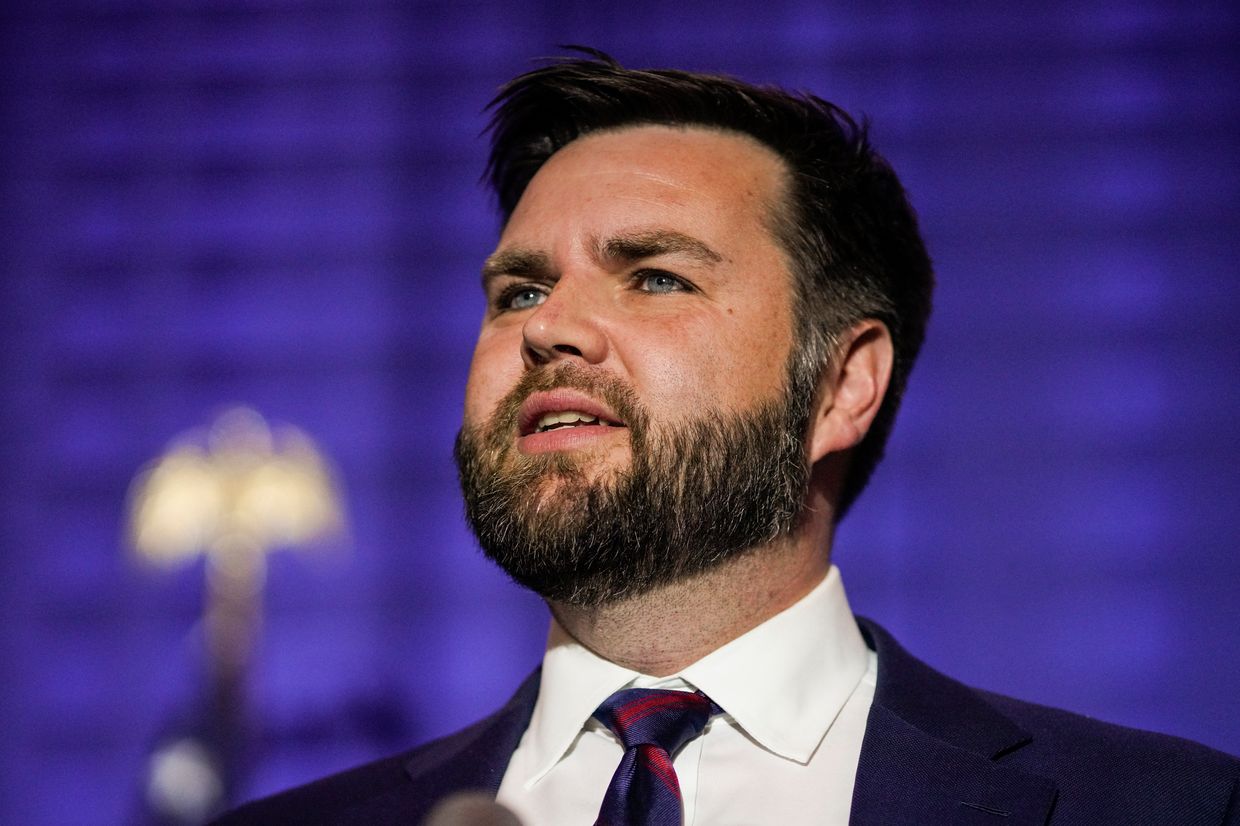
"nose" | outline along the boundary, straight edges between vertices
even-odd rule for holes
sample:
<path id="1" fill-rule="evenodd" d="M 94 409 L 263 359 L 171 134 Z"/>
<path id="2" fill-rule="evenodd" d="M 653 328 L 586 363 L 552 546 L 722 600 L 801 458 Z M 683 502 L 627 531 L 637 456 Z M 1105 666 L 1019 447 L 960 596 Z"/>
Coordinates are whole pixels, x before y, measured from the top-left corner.
<path id="1" fill-rule="evenodd" d="M 599 323 L 598 306 L 589 293 L 589 287 L 570 276 L 564 276 L 556 283 L 542 303 L 536 307 L 526 320 L 523 329 L 522 358 L 527 368 L 543 365 L 561 360 L 577 360 L 589 364 L 599 364 L 606 358 L 608 349 L 607 338 Z"/>

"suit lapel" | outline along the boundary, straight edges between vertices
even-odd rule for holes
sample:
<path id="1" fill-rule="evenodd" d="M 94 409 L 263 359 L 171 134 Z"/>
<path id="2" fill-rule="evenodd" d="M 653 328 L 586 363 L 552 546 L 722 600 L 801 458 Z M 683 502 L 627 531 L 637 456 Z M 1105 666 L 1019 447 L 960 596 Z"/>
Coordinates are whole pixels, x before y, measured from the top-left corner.
<path id="1" fill-rule="evenodd" d="M 340 822 L 369 824 L 375 826 L 420 824 L 438 801 L 457 793 L 483 791 L 493 797 L 497 792 L 508 764 L 530 720 L 539 688 L 540 670 L 535 670 L 504 707 L 489 717 L 457 734 L 433 742 L 419 749 L 405 765 L 405 773 L 410 781 L 349 811 Z"/>
<path id="2" fill-rule="evenodd" d="M 850 823 L 856 826 L 938 823 L 967 825 L 1026 826 L 1046 823 L 1057 793 L 1052 781 L 1003 765 L 998 759 L 1027 745 L 1032 738 L 967 687 L 936 672 L 903 651 L 885 631 L 867 620 L 858 620 L 863 633 L 878 655 L 879 668 L 875 698 L 867 721 L 854 792 Z"/>
<path id="3" fill-rule="evenodd" d="M 434 750 L 424 749 L 406 764 L 406 771 L 415 784 L 428 784 L 440 794 L 463 790 L 488 791 L 493 795 L 497 792 L 508 764 L 530 722 L 539 688 L 541 669 L 536 669 L 523 683 L 506 705 L 493 715 L 457 735 L 442 741 L 443 748 Z"/>

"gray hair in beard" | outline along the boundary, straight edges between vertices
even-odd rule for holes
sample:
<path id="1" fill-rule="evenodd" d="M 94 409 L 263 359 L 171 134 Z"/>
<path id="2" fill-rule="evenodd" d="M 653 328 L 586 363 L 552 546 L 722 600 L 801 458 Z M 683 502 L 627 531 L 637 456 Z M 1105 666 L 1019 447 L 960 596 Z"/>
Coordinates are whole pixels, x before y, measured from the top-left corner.
<path id="1" fill-rule="evenodd" d="M 595 369 L 570 364 L 528 372 L 483 425 L 465 424 L 456 438 L 455 454 L 468 520 L 484 553 L 519 583 L 551 601 L 590 607 L 620 600 L 699 574 L 792 532 L 801 516 L 810 474 L 804 443 L 812 407 L 815 380 L 807 372 L 789 368 L 784 393 L 747 411 L 667 422 L 656 428 L 631 390 L 616 378 Z M 568 452 L 528 456 L 516 452 L 517 415 L 522 402 L 532 393 L 562 387 L 573 388 L 604 400 L 628 426 L 631 466 L 591 480 L 578 457 Z"/>

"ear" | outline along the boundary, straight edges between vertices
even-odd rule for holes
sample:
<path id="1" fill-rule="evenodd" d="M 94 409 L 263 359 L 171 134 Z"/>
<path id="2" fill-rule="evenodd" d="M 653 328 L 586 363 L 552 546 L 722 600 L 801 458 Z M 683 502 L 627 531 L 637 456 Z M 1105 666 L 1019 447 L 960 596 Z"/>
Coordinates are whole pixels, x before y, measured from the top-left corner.
<path id="1" fill-rule="evenodd" d="M 865 319 L 852 327 L 841 338 L 837 355 L 820 380 L 815 411 L 809 434 L 809 460 L 814 464 L 829 454 L 841 452 L 857 445 L 865 436 L 884 399 L 893 367 L 894 351 L 891 335 L 886 325 L 876 319 Z"/>

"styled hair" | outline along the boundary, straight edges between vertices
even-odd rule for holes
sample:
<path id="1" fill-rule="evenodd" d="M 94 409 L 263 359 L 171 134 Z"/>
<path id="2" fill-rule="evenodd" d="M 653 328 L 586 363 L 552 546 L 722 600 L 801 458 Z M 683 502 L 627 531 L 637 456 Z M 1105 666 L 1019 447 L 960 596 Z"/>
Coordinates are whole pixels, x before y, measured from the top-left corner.
<path id="1" fill-rule="evenodd" d="M 671 70 L 628 70 L 603 52 L 575 46 L 589 57 L 560 59 L 507 82 L 489 105 L 491 150 L 485 177 L 495 194 L 505 224 L 532 178 L 553 153 L 585 134 L 645 125 L 693 126 L 739 133 L 757 140 L 782 157 L 788 172 L 785 202 L 776 206 L 769 227 L 787 255 L 794 280 L 794 349 L 790 386 L 814 391 L 821 373 L 835 359 L 840 335 L 862 319 L 877 319 L 887 326 L 894 342 L 894 365 L 888 391 L 866 437 L 854 450 L 835 510 L 838 521 L 864 487 L 880 459 L 913 364 L 924 337 L 933 287 L 932 267 L 904 189 L 887 161 L 869 146 L 866 122 L 859 123 L 842 109 L 813 95 L 746 83 L 730 77 Z"/>

